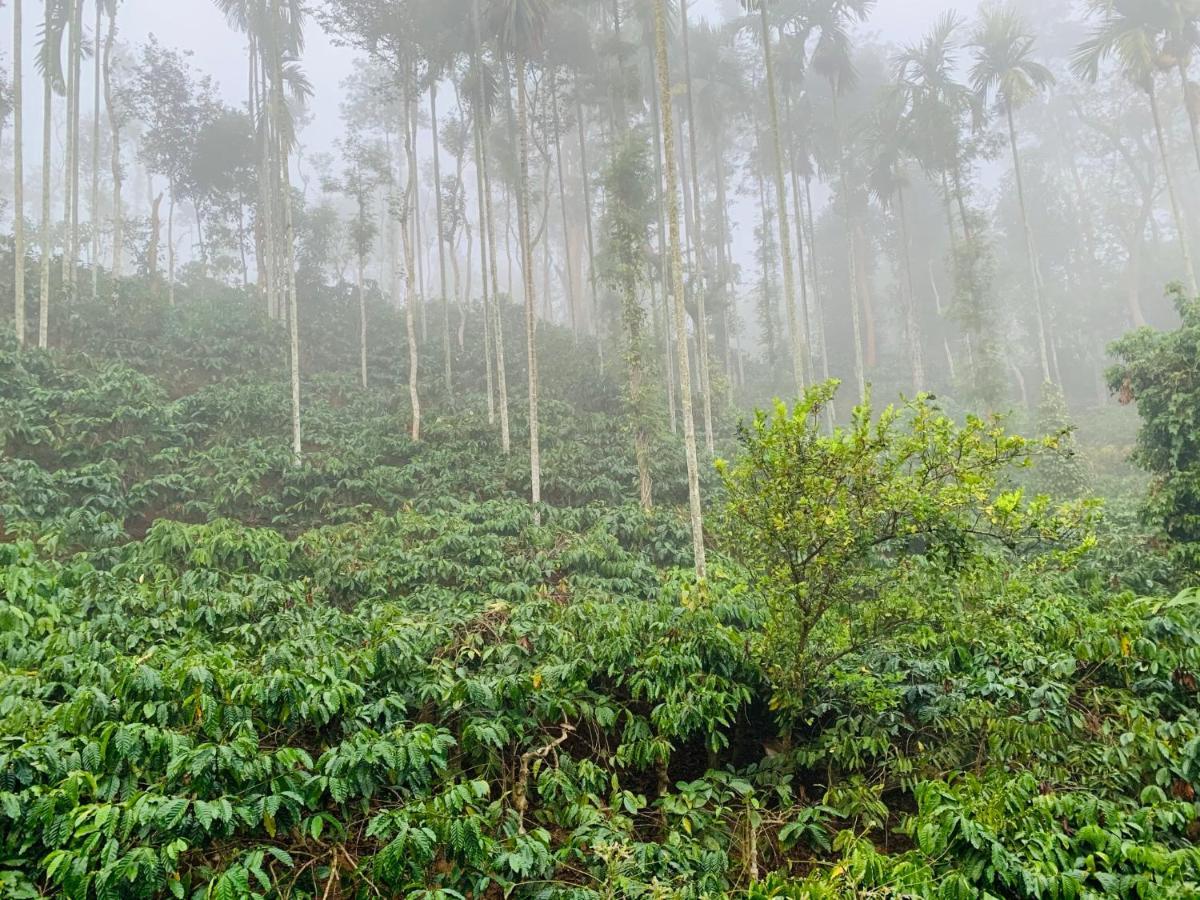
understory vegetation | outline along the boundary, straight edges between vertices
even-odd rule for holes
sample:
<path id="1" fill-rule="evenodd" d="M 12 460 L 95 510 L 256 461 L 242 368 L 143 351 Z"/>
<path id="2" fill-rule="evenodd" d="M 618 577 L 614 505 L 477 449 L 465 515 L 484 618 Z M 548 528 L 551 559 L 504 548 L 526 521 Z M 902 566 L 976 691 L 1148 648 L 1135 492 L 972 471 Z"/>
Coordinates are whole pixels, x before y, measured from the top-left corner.
<path id="1" fill-rule="evenodd" d="M 1103 512 L 1077 489 L 1085 482 L 1130 484 L 1116 453 L 1065 431 L 1052 401 L 1026 423 L 966 418 L 929 397 L 858 412 L 830 434 L 823 421 L 833 384 L 742 426 L 721 413 L 723 464 L 703 475 L 715 517 L 706 579 L 695 577 L 680 438 L 652 433 L 657 507 L 642 509 L 617 372 L 569 349 L 570 333 L 544 325 L 543 401 L 544 503 L 528 503 L 528 468 L 499 450 L 479 393 L 483 364 L 460 352 L 454 400 L 428 375 L 425 435 L 409 439 L 402 316 L 375 299 L 371 388 L 357 383 L 353 300 L 324 295 L 300 312 L 313 349 L 305 359 L 306 457 L 291 459 L 283 330 L 232 293 L 183 289 L 173 310 L 140 297 L 121 310 L 80 303 L 60 324 L 55 352 L 0 348 L 0 893 L 10 898 L 647 897 L 1170 897 L 1200 892 L 1200 596 L 1189 585 L 1187 476 L 1168 477 L 1145 516 L 1127 492 Z M 1159 435 L 1179 436 L 1152 393 L 1160 383 L 1196 398 L 1194 315 L 1185 304 L 1185 329 L 1167 336 L 1141 332 L 1122 345 L 1112 379 L 1128 401 L 1149 401 L 1138 457 L 1154 459 Z M 468 334 L 482 317 L 465 310 Z"/>

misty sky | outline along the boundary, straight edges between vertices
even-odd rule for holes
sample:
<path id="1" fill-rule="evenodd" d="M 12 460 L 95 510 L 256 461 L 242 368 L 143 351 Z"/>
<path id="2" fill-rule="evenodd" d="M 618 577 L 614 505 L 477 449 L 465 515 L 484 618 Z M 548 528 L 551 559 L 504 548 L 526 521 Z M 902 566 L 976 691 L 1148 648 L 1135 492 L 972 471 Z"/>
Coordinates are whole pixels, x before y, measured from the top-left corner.
<path id="1" fill-rule="evenodd" d="M 142 44 L 153 33 L 164 46 L 193 51 L 195 67 L 219 81 L 225 101 L 241 107 L 246 97 L 245 45 L 241 36 L 231 31 L 211 0 L 123 0 L 119 22 L 120 40 L 131 47 Z M 354 52 L 334 47 L 315 24 L 310 25 L 303 64 L 315 88 L 312 111 L 313 123 L 303 136 L 307 151 L 329 151 L 339 131 L 340 84 L 354 68 Z M 983 0 L 880 0 L 862 35 L 888 43 L 903 43 L 918 38 L 941 12 L 953 8 L 970 15 Z M 26 13 L 26 74 L 32 84 L 36 76 L 30 57 L 36 44 L 38 21 L 32 9 Z M 736 0 L 692 0 L 696 17 L 719 17 L 724 9 L 737 8 Z M 40 138 L 40 103 L 28 103 L 26 133 L 30 152 Z M 11 57 L 11 39 L 9 30 L 1 28 L 5 62 Z"/>

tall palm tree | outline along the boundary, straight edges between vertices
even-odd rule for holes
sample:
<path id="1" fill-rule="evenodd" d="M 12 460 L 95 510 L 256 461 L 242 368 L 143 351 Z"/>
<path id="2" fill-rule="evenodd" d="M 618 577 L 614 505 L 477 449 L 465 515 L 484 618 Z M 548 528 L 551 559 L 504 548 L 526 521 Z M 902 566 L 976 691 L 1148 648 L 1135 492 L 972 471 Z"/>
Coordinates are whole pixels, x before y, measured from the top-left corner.
<path id="1" fill-rule="evenodd" d="M 496 33 L 502 49 L 514 57 L 517 100 L 518 158 L 517 210 L 521 265 L 524 289 L 529 405 L 531 500 L 535 507 L 541 502 L 541 471 L 538 364 L 536 349 L 536 303 L 533 254 L 529 204 L 529 151 L 530 147 L 528 99 L 528 60 L 539 48 L 550 5 L 549 0 L 496 0 L 492 9 Z"/>
<path id="2" fill-rule="evenodd" d="M 855 374 L 860 396 L 865 395 L 867 385 L 862 332 L 860 303 L 861 263 L 853 211 L 854 190 L 851 186 L 849 174 L 850 163 L 846 153 L 846 139 L 840 114 L 840 99 L 857 85 L 858 77 L 853 58 L 853 46 L 849 31 L 850 24 L 855 21 L 866 21 L 874 4 L 874 0 L 817 0 L 808 11 L 803 25 L 805 37 L 816 36 L 811 63 L 813 69 L 827 81 L 831 94 L 836 163 L 840 184 L 849 268 L 848 279 L 853 330 Z"/>
<path id="3" fill-rule="evenodd" d="M 949 12 L 941 16 L 919 42 L 907 46 L 893 59 L 895 88 L 903 98 L 906 129 L 913 157 L 928 179 L 940 189 L 944 207 L 955 281 L 959 280 L 959 257 L 960 237 L 954 222 L 953 206 L 957 206 L 962 226 L 962 239 L 969 244 L 972 238 L 972 228 L 959 175 L 962 165 L 962 122 L 974 117 L 975 97 L 967 86 L 957 79 L 959 42 L 957 36 L 963 24 L 957 13 Z M 949 336 L 943 334 L 943 348 L 948 368 L 953 374 L 957 367 Z M 938 313 L 943 311 L 939 301 Z"/>
<path id="4" fill-rule="evenodd" d="M 670 249 L 671 282 L 674 301 L 674 320 L 688 477 L 690 511 L 696 574 L 698 578 L 706 577 L 706 558 L 704 540 L 702 506 L 699 485 L 699 472 L 693 411 L 683 272 L 683 264 L 679 214 L 679 182 L 674 144 L 671 85 L 668 52 L 666 0 L 653 0 L 657 79 L 665 152 L 665 188 Z"/>
<path id="5" fill-rule="evenodd" d="M 261 66 L 263 90 L 261 124 L 263 167 L 259 177 L 266 175 L 267 190 L 262 205 L 272 219 L 275 208 L 282 209 L 283 231 L 279 260 L 287 275 L 281 280 L 286 286 L 286 311 L 288 317 L 292 420 L 292 450 L 294 463 L 300 464 L 302 449 L 299 340 L 295 253 L 295 229 L 290 180 L 290 154 L 296 139 L 294 118 L 286 99 L 287 92 L 299 103 L 305 102 L 312 89 L 298 64 L 304 45 L 304 6 L 300 0 L 215 0 L 232 26 L 248 34 L 253 58 L 256 53 Z M 268 226 L 267 268 L 273 271 L 276 251 L 273 241 L 272 227 Z M 268 306 L 274 311 L 273 284 L 268 276 Z"/>
<path id="6" fill-rule="evenodd" d="M 25 251 L 23 147 L 23 108 L 22 41 L 23 37 L 22 0 L 14 0 L 13 13 L 13 93 L 14 149 L 13 161 L 14 195 L 14 324 L 18 345 L 23 348 L 25 343 Z"/>
<path id="7" fill-rule="evenodd" d="M 1079 76 L 1092 83 L 1098 80 L 1101 67 L 1107 60 L 1113 59 L 1123 75 L 1146 95 L 1154 122 L 1157 142 L 1189 290 L 1194 296 L 1197 292 L 1197 280 L 1190 244 L 1189 231 L 1179 198 L 1165 136 L 1157 90 L 1157 76 L 1162 60 L 1161 32 L 1145 14 L 1144 4 L 1131 0 L 1088 0 L 1089 13 L 1099 20 L 1091 36 L 1077 48 L 1072 61 L 1072 70 Z"/>
<path id="8" fill-rule="evenodd" d="M 743 5 L 749 12 L 758 11 L 759 38 L 762 45 L 769 121 L 772 141 L 772 159 L 785 308 L 788 316 L 794 381 L 797 394 L 804 390 L 804 353 L 808 338 L 798 316 L 785 176 L 783 146 L 775 73 L 775 67 L 767 0 L 743 0 Z"/>
<path id="9" fill-rule="evenodd" d="M 1161 55 L 1159 65 L 1161 69 L 1174 68 L 1179 76 L 1184 105 L 1188 115 L 1192 144 L 1198 167 L 1200 164 L 1200 97 L 1188 74 L 1190 64 L 1200 46 L 1200 3 L 1195 0 L 1157 0 L 1153 3 L 1144 3 L 1129 7 L 1128 14 L 1144 17 L 1148 26 L 1162 35 Z"/>
<path id="10" fill-rule="evenodd" d="M 1045 318 L 1046 302 L 1027 205 L 1014 111 L 1054 84 L 1055 78 L 1049 69 L 1031 58 L 1035 39 L 1022 16 L 1011 6 L 985 8 L 972 40 L 975 58 L 970 75 L 972 86 L 981 104 L 985 106 L 994 99 L 1000 107 L 1006 122 L 1017 189 L 1020 215 L 1034 292 L 1039 358 L 1044 383 L 1052 381 Z"/>
<path id="11" fill-rule="evenodd" d="M 900 90 L 887 90 L 872 113 L 867 138 L 869 161 L 869 188 L 883 209 L 894 209 L 899 228 L 900 258 L 904 276 L 900 280 L 904 304 L 905 335 L 909 353 L 913 390 L 918 393 L 927 387 L 921 337 L 917 323 L 915 282 L 912 263 L 912 247 L 905 195 L 910 186 L 906 169 L 909 141 L 904 114 L 904 97 Z"/>

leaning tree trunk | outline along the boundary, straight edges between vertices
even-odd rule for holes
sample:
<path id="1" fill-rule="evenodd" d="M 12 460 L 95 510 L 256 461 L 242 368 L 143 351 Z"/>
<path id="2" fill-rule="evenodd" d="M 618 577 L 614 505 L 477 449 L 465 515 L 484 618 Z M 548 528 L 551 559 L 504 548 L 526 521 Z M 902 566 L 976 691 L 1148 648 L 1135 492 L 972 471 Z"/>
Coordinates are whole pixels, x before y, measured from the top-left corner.
<path id="1" fill-rule="evenodd" d="M 654 0 L 656 64 L 664 147 L 668 228 L 669 233 L 677 351 L 684 430 L 684 439 L 688 476 L 689 498 L 696 576 L 702 579 L 706 576 L 706 560 L 703 527 L 703 516 L 699 482 L 699 470 L 692 402 L 691 380 L 683 276 L 683 262 L 679 215 L 678 174 L 676 168 L 672 115 L 665 0 Z"/>
<path id="2" fill-rule="evenodd" d="M 1045 301 L 1032 230 L 1028 215 L 1022 167 L 1020 159 L 1018 142 L 1011 102 L 1005 100 L 1005 109 L 1017 188 L 1020 213 L 1027 254 L 1027 259 L 1033 284 L 1038 341 L 1039 359 L 1042 368 L 1043 382 L 1052 381 L 1049 360 L 1045 316 Z"/>
<path id="3" fill-rule="evenodd" d="M 1196 106 L 1193 102 L 1193 96 L 1195 89 L 1188 76 L 1188 61 L 1181 53 L 1177 62 L 1177 66 L 1181 81 L 1184 103 L 1188 115 L 1192 144 L 1198 167 L 1200 167 L 1200 116 L 1198 116 Z"/>
<path id="4" fill-rule="evenodd" d="M 24 348 L 26 335 L 25 306 L 25 249 L 23 147 L 22 7 L 22 0 L 14 0 L 13 87 L 14 147 L 13 155 L 14 185 L 14 326 L 19 348 Z"/>
<path id="5" fill-rule="evenodd" d="M 1151 108 L 1155 128 L 1157 143 L 1163 165 L 1163 169 L 1174 220 L 1176 226 L 1190 295 L 1197 296 L 1197 281 L 1184 214 L 1179 201 L 1164 132 L 1155 88 L 1152 83 L 1147 92 Z"/>
<path id="6" fill-rule="evenodd" d="M 529 157 L 528 104 L 526 78 L 526 62 L 523 54 L 518 52 L 516 64 L 518 103 L 517 125 L 519 136 L 518 228 L 520 232 L 521 260 L 524 281 L 529 403 L 529 423 L 531 490 L 531 500 L 535 507 L 541 502 L 541 470 L 538 407 L 538 376 L 536 346 L 536 303 L 529 215 Z"/>
<path id="7" fill-rule="evenodd" d="M 787 200 L 784 172 L 782 140 L 776 91 L 773 56 L 771 49 L 767 3 L 760 0 L 760 20 L 774 160 L 774 175 L 784 296 L 792 342 L 793 375 L 798 393 L 804 391 L 804 348 L 807 342 L 797 311 Z"/>

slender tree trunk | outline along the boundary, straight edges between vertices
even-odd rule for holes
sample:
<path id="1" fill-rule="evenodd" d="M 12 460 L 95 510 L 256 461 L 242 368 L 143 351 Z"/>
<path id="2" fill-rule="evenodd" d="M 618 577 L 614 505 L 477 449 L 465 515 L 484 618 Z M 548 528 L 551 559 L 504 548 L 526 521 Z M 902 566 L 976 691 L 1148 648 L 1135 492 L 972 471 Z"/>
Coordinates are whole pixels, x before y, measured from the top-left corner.
<path id="1" fill-rule="evenodd" d="M 74 300 L 78 295 L 80 236 L 80 180 L 82 147 L 81 142 L 82 73 L 83 0 L 76 0 L 71 45 L 71 88 L 73 108 L 69 124 L 70 130 L 71 161 L 68 171 L 70 182 L 70 208 L 68 234 L 70 245 L 69 259 L 70 263 L 69 275 L 70 295 Z"/>
<path id="2" fill-rule="evenodd" d="M 412 416 L 410 436 L 415 443 L 421 440 L 421 405 L 418 386 L 420 357 L 417 339 L 415 315 L 418 303 L 422 302 L 414 276 L 418 273 L 417 264 L 418 218 L 419 177 L 416 144 L 415 104 L 411 95 L 412 72 L 406 70 L 404 76 L 404 123 L 407 182 L 403 206 L 404 214 L 400 229 L 402 235 L 407 293 L 405 318 L 409 357 L 409 387 Z"/>
<path id="3" fill-rule="evenodd" d="M 1029 221 L 1021 162 L 1012 105 L 1005 99 L 1005 113 L 1008 127 L 1010 144 L 1018 193 L 1019 206 L 1030 272 L 1034 289 L 1034 295 L 1039 357 L 1044 382 L 1052 381 L 1048 353 L 1047 334 L 1045 320 L 1045 301 L 1031 225 Z"/>
<path id="4" fill-rule="evenodd" d="M 435 228 L 439 268 L 443 333 L 442 337 L 444 364 L 444 379 L 448 397 L 453 398 L 451 349 L 446 254 L 443 237 L 444 217 L 440 163 L 440 133 L 437 103 L 437 86 L 435 77 L 430 79 L 429 96 L 433 150 L 433 166 L 436 224 Z"/>
<path id="5" fill-rule="evenodd" d="M 278 174 L 284 223 L 284 261 L 287 272 L 287 302 L 289 333 L 289 349 L 291 377 L 292 450 L 294 463 L 299 466 L 302 455 L 300 368 L 300 353 L 298 319 L 298 297 L 296 279 L 295 230 L 292 206 L 289 155 L 280 139 Z M 283 56 L 278 34 L 272 33 L 272 59 L 273 73 L 271 98 L 273 130 L 281 137 L 284 102 L 283 91 Z"/>
<path id="6" fill-rule="evenodd" d="M 168 250 L 168 271 L 167 275 L 168 285 L 168 300 L 171 307 L 175 307 L 175 249 L 174 226 L 175 200 L 176 188 L 171 183 L 168 210 L 167 236 Z"/>
<path id="7" fill-rule="evenodd" d="M 99 211 L 100 189 L 100 138 L 102 70 L 102 57 L 98 44 L 102 26 L 102 5 L 100 0 L 95 0 L 95 14 L 93 40 L 94 44 L 93 51 L 94 62 L 93 109 L 94 116 L 92 138 L 91 181 L 91 198 L 90 203 L 91 233 L 92 301 L 98 300 L 98 285 L 100 246 Z"/>
<path id="8" fill-rule="evenodd" d="M 538 407 L 538 375 L 536 345 L 536 302 L 529 215 L 529 143 L 528 104 L 526 78 L 526 63 L 523 53 L 517 53 L 516 72 L 518 103 L 517 127 L 519 132 L 518 228 L 520 232 L 521 260 L 524 281 L 529 403 L 529 427 L 531 482 L 531 500 L 535 507 L 541 502 L 541 470 Z"/>
<path id="9" fill-rule="evenodd" d="M 816 228 L 811 189 L 811 176 L 805 176 L 805 205 L 807 212 L 808 237 L 813 287 L 813 317 L 816 324 L 816 335 L 821 361 L 822 380 L 826 381 L 830 380 L 829 357 L 821 287 L 820 270 L 815 234 Z M 828 406 L 830 426 L 834 417 L 832 401 Z M 801 218 L 800 226 L 803 231 L 804 223 Z"/>
<path id="10" fill-rule="evenodd" d="M 486 373 L 487 403 L 489 425 L 496 424 L 496 406 L 494 368 L 495 353 L 491 306 L 499 299 L 491 295 L 489 281 L 489 261 L 487 201 L 485 195 L 485 181 L 483 145 L 483 131 L 485 124 L 486 90 L 479 49 L 478 0 L 472 0 L 472 64 L 478 76 L 473 124 L 480 252 L 480 266 L 483 313 L 483 329 Z"/>
<path id="11" fill-rule="evenodd" d="M 1188 61 L 1181 53 L 1178 58 L 1177 67 L 1180 77 L 1184 103 L 1188 116 L 1192 144 L 1198 167 L 1200 167 L 1200 118 L 1197 114 L 1197 110 L 1193 100 L 1194 87 L 1188 76 Z"/>
<path id="12" fill-rule="evenodd" d="M 834 131 L 836 136 L 838 165 L 843 199 L 843 208 L 848 260 L 848 286 L 851 311 L 855 374 L 859 398 L 865 397 L 866 383 L 859 291 L 857 255 L 847 164 L 841 130 L 836 86 L 831 86 L 834 115 Z"/>
<path id="13" fill-rule="evenodd" d="M 567 271 L 567 297 L 570 323 L 574 336 L 578 339 L 579 328 L 577 302 L 574 292 L 574 266 L 569 239 L 569 220 L 566 196 L 561 138 L 561 120 L 558 99 L 556 71 L 552 70 L 550 74 L 550 89 L 553 112 L 553 136 L 555 151 L 558 188 L 562 223 L 565 264 Z"/>
<path id="14" fill-rule="evenodd" d="M 596 275 L 592 205 L 592 200 L 586 140 L 586 128 L 584 110 L 581 99 L 577 98 L 576 104 L 578 137 L 581 156 L 581 171 L 585 218 L 585 229 L 588 258 L 588 280 L 590 288 L 592 308 L 591 313 L 593 332 L 596 337 L 599 353 L 603 364 L 603 341 Z"/>
<path id="15" fill-rule="evenodd" d="M 912 247 L 904 191 L 903 186 L 897 190 L 897 205 L 905 279 L 905 325 L 913 384 L 914 395 L 926 389 L 926 378 L 921 340 L 916 309 L 916 291 L 912 263 Z"/>
<path id="16" fill-rule="evenodd" d="M 357 255 L 357 289 L 360 323 L 360 371 L 361 385 L 364 390 L 368 387 L 367 315 L 365 288 L 365 277 L 366 257 L 363 246 L 359 245 Z M 360 243 L 366 228 L 366 197 L 360 193 L 358 200 L 359 212 L 359 225 L 360 229 L 358 239 Z"/>
<path id="17" fill-rule="evenodd" d="M 26 339 L 25 266 L 25 220 L 23 154 L 23 117 L 22 0 L 14 0 L 13 11 L 13 97 L 14 143 L 13 159 L 14 179 L 14 325 L 18 346 L 24 348 Z"/>
<path id="18" fill-rule="evenodd" d="M 666 167 L 666 198 L 671 252 L 672 282 L 680 390 L 683 408 L 684 440 L 688 474 L 689 498 L 696 576 L 701 579 L 706 578 L 706 559 L 703 528 L 703 515 L 699 483 L 699 469 L 693 412 L 683 276 L 683 264 L 679 217 L 678 175 L 676 169 L 672 115 L 665 0 L 654 0 L 656 64 Z"/>
<path id="19" fill-rule="evenodd" d="M 767 7 L 767 2 L 759 2 L 761 30 L 773 151 L 774 175 L 784 296 L 788 316 L 792 347 L 793 373 L 797 392 L 801 394 L 804 390 L 804 369 L 803 356 L 808 337 L 803 333 L 797 312 L 786 189 L 784 175 L 783 148 Z"/>
<path id="20" fill-rule="evenodd" d="M 419 317 L 422 344 L 428 344 L 428 319 L 426 307 L 428 300 L 426 275 L 424 267 L 425 257 L 425 244 L 423 234 L 423 224 L 421 208 L 421 189 L 418 153 L 419 125 L 418 117 L 415 113 L 409 116 L 408 130 L 412 144 L 413 165 L 417 173 L 412 198 L 412 217 L 411 221 L 414 234 L 414 251 L 416 268 L 418 297 L 416 313 Z"/>
<path id="21" fill-rule="evenodd" d="M 111 135 L 111 165 L 113 184 L 112 234 L 113 248 L 111 275 L 114 301 L 119 298 L 119 283 L 122 276 L 123 262 L 123 230 L 121 145 L 120 141 L 121 121 L 112 87 L 112 75 L 113 55 L 116 33 L 116 5 L 111 8 L 104 52 L 104 80 L 105 100 Z"/>
<path id="22" fill-rule="evenodd" d="M 38 332 L 38 347 L 45 350 L 48 346 L 48 323 L 50 308 L 51 257 L 52 251 L 51 234 L 52 224 L 51 220 L 52 170 L 52 137 L 53 96 L 51 80 L 48 73 L 43 76 L 43 114 L 41 248 L 39 315 Z M 53 0 L 46 0 L 45 5 L 46 22 L 50 20 L 53 8 Z"/>
<path id="23" fill-rule="evenodd" d="M 673 435 L 678 434 L 674 352 L 672 348 L 672 334 L 670 304 L 672 295 L 668 262 L 669 254 L 666 230 L 666 215 L 665 194 L 663 186 L 663 148 L 661 120 L 657 90 L 651 87 L 650 94 L 655 154 L 655 176 L 658 264 L 658 273 L 661 286 L 663 321 L 663 356 L 665 367 L 670 430 Z M 655 49 L 649 46 L 649 62 L 652 70 L 656 68 Z"/>
<path id="24" fill-rule="evenodd" d="M 1174 176 L 1165 137 L 1155 88 L 1152 84 L 1148 92 L 1155 129 L 1158 147 L 1163 165 L 1163 169 L 1174 220 L 1176 227 L 1187 280 L 1187 287 L 1191 296 L 1198 296 L 1197 279 L 1192 257 L 1189 233 L 1182 208 L 1179 202 Z"/>
<path id="25" fill-rule="evenodd" d="M 487 143 L 485 137 L 481 147 L 483 163 L 484 202 L 486 207 L 486 238 L 488 262 L 491 279 L 491 290 L 493 314 L 493 340 L 495 349 L 498 410 L 500 419 L 502 453 L 507 456 L 511 451 L 511 435 L 503 320 L 503 303 L 499 288 L 497 249 L 493 203 L 494 197 L 486 164 Z"/>
<path id="26" fill-rule="evenodd" d="M 147 249 L 147 260 L 148 276 L 152 291 L 157 300 L 159 294 L 159 247 L 161 232 L 161 205 L 163 197 L 161 192 L 157 195 L 153 195 L 153 184 L 150 182 L 148 194 L 153 196 L 149 226 L 149 237 Z"/>
<path id="27" fill-rule="evenodd" d="M 74 152 L 75 89 L 74 80 L 75 12 L 77 4 L 81 4 L 84 0 L 65 0 L 65 13 L 63 23 L 67 56 L 65 68 L 66 132 L 64 143 L 63 178 L 63 208 L 62 271 L 61 275 L 63 292 L 67 298 L 73 299 L 72 292 L 74 276 L 74 258 L 72 254 L 73 240 L 71 222 L 73 171 L 75 167 Z"/>
<path id="28" fill-rule="evenodd" d="M 692 243 L 696 254 L 696 291 L 698 361 L 706 451 L 711 457 L 715 452 L 715 444 L 712 407 L 711 371 L 709 357 L 709 326 L 706 308 L 707 262 L 705 253 L 702 219 L 702 202 L 699 176 L 695 118 L 690 57 L 688 16 L 688 0 L 680 0 L 681 29 L 684 64 L 686 109 L 688 121 L 688 139 L 692 192 L 692 219 L 694 230 Z"/>
<path id="29" fill-rule="evenodd" d="M 799 190 L 799 180 L 797 176 L 794 156 L 789 156 L 788 176 L 791 184 L 792 206 L 795 210 L 796 234 L 796 258 L 798 270 L 797 274 L 800 288 L 800 311 L 799 316 L 808 339 L 808 351 L 805 355 L 805 374 L 810 382 L 815 382 L 816 376 L 812 349 L 815 342 L 812 337 L 814 330 L 819 327 L 819 323 L 814 322 L 811 317 L 808 284 L 807 262 L 804 245 L 804 213 Z"/>

